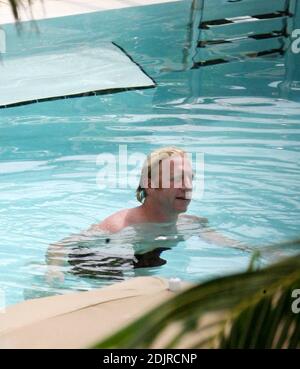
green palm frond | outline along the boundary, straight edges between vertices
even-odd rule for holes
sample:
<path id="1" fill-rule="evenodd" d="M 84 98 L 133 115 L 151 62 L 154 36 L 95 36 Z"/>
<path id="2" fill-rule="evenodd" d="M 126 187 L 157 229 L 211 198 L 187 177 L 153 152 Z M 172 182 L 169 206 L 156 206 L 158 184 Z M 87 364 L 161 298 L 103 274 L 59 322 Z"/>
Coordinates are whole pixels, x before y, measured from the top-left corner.
<path id="1" fill-rule="evenodd" d="M 300 315 L 292 312 L 291 307 L 293 302 L 292 291 L 300 288 L 300 253 L 260 270 L 250 270 L 246 272 L 220 278 L 201 284 L 192 287 L 175 296 L 149 312 L 134 322 L 97 345 L 96 348 L 148 348 L 152 347 L 169 348 L 183 347 L 190 348 L 300 348 Z M 296 241 L 285 244 L 299 249 L 300 241 Z"/>

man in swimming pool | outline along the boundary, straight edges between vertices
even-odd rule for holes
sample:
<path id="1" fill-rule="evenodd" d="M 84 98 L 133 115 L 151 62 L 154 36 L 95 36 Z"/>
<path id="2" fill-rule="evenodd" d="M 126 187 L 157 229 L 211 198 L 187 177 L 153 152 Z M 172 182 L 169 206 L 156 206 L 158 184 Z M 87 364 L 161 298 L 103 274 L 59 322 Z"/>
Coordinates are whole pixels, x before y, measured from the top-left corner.
<path id="1" fill-rule="evenodd" d="M 139 185 L 136 192 L 137 199 L 142 205 L 134 208 L 122 210 L 110 216 L 95 227 L 110 233 L 114 233 L 119 231 L 126 227 L 143 223 L 176 223 L 180 214 L 186 212 L 191 200 L 192 190 L 192 166 L 185 152 L 179 149 L 171 147 L 167 147 L 153 152 L 148 156 L 144 164 Z"/>
<path id="2" fill-rule="evenodd" d="M 136 192 L 136 196 L 141 205 L 133 208 L 121 210 L 105 219 L 98 224 L 94 225 L 88 230 L 87 234 L 91 234 L 99 232 L 106 234 L 109 243 L 109 235 L 116 234 L 129 227 L 137 227 L 141 226 L 146 227 L 155 235 L 161 234 L 163 225 L 163 232 L 171 234 L 176 234 L 181 227 L 184 239 L 201 232 L 201 239 L 225 246 L 241 247 L 239 242 L 229 239 L 214 231 L 207 226 L 208 222 L 206 218 L 184 214 L 187 210 L 192 198 L 193 183 L 193 175 L 192 166 L 185 151 L 172 147 L 167 147 L 155 151 L 149 154 L 143 166 L 139 185 Z M 162 251 L 169 249 L 165 247 L 154 248 L 151 245 L 149 249 L 141 253 L 135 253 L 135 258 L 133 264 L 135 268 L 163 265 L 165 261 L 159 257 Z M 49 249 L 48 256 L 48 260 L 54 260 L 67 243 L 80 241 L 80 237 L 76 236 L 55 245 Z M 196 225 L 194 228 L 189 226 L 187 231 L 185 225 L 192 223 Z M 77 264 L 76 255 L 71 263 Z M 49 264 L 55 265 L 55 263 L 50 261 Z"/>
<path id="3" fill-rule="evenodd" d="M 154 151 L 149 154 L 143 166 L 139 185 L 136 192 L 136 198 L 142 205 L 134 208 L 121 210 L 105 219 L 99 225 L 95 225 L 90 229 L 101 230 L 110 233 L 116 233 L 127 227 L 142 224 L 149 224 L 149 228 L 153 224 L 165 224 L 171 227 L 187 222 L 189 223 L 193 222 L 201 225 L 201 237 L 209 241 L 226 246 L 226 245 L 239 247 L 240 243 L 234 240 L 228 238 L 214 231 L 207 226 L 208 220 L 202 217 L 189 215 L 184 214 L 187 210 L 192 198 L 193 184 L 193 174 L 192 165 L 185 151 L 174 147 L 166 147 Z"/>

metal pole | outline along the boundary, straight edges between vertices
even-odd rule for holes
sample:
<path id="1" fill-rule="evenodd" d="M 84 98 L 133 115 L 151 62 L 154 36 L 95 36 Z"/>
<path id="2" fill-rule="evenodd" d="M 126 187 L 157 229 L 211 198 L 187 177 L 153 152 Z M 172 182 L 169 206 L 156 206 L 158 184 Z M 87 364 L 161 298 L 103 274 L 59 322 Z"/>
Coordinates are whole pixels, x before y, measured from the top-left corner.
<path id="1" fill-rule="evenodd" d="M 287 29 L 288 39 L 286 48 L 285 59 L 285 65 L 286 71 L 285 80 L 280 85 L 280 91 L 283 98 L 291 98 L 295 99 L 300 100 L 300 0 L 289 0 L 289 13 L 293 15 L 288 20 Z"/>

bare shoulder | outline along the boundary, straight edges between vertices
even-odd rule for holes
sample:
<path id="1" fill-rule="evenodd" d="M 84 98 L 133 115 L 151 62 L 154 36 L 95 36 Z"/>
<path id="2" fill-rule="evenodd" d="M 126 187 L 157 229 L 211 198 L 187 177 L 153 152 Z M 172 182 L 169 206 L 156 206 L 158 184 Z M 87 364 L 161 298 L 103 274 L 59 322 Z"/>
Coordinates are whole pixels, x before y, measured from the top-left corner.
<path id="1" fill-rule="evenodd" d="M 123 209 L 111 215 L 103 220 L 103 221 L 96 225 L 94 227 L 100 230 L 110 233 L 115 233 L 121 230 L 125 227 L 127 226 L 127 220 L 129 209 Z"/>
<path id="2" fill-rule="evenodd" d="M 181 219 L 186 221 L 199 223 L 200 224 L 204 226 L 204 225 L 208 225 L 209 222 L 207 218 L 203 217 L 196 216 L 194 215 L 183 214 L 179 216 Z"/>
<path id="3" fill-rule="evenodd" d="M 94 226 L 94 229 L 99 230 L 110 233 L 116 233 L 120 231 L 124 228 L 140 222 L 143 218 L 140 209 L 140 205 L 139 207 L 121 210 L 111 215 L 98 224 Z"/>

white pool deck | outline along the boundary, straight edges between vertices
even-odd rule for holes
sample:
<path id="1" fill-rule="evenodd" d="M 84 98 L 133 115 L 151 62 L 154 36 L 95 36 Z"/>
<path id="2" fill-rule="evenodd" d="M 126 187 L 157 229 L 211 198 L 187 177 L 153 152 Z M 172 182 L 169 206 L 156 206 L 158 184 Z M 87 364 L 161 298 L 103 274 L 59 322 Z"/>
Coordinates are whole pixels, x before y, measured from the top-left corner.
<path id="1" fill-rule="evenodd" d="M 180 1 L 183 0 L 35 0 L 31 9 L 28 5 L 23 7 L 20 11 L 20 15 L 21 21 L 28 21 L 34 18 L 35 20 L 74 15 L 107 10 L 139 6 L 145 6 L 155 4 Z M 14 23 L 14 18 L 12 12 L 7 0 L 5 0 L 0 2 L 0 24 Z M 23 4 L 27 4 L 25 0 Z"/>

